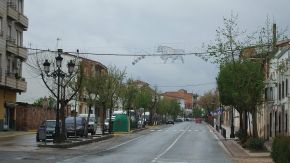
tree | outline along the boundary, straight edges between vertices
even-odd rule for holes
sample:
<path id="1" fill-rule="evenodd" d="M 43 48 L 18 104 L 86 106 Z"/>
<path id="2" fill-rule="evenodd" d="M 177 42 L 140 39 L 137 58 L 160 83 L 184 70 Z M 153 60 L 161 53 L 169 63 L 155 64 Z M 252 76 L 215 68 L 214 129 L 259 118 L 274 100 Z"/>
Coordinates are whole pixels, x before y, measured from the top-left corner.
<path id="1" fill-rule="evenodd" d="M 220 94 L 222 103 L 227 105 L 234 106 L 237 108 L 242 108 L 247 110 L 251 112 L 253 120 L 253 137 L 258 137 L 257 128 L 257 105 L 261 103 L 262 99 L 262 92 L 264 88 L 264 75 L 261 63 L 247 60 L 243 60 L 235 63 L 228 63 L 221 67 L 220 73 L 218 74 L 217 81 L 218 87 Z M 237 83 L 232 81 L 240 81 Z M 235 69 L 232 68 L 235 66 Z"/>
<path id="2" fill-rule="evenodd" d="M 197 102 L 198 105 L 202 108 L 206 110 L 206 114 L 209 114 L 210 112 L 215 110 L 219 105 L 219 99 L 217 91 L 209 91 L 205 93 L 204 94 L 204 95 L 199 98 Z"/>
<path id="3" fill-rule="evenodd" d="M 90 76 L 86 78 L 84 84 L 85 82 L 84 87 L 83 87 L 88 94 L 93 94 L 95 95 L 94 99 L 90 99 L 89 99 L 88 103 L 92 100 L 96 107 L 97 106 L 102 106 L 103 115 L 102 124 L 103 128 L 102 132 L 104 135 L 104 126 L 106 114 L 107 109 L 109 109 L 109 133 L 113 132 L 112 131 L 112 113 L 113 109 L 117 104 L 120 95 L 120 91 L 123 80 L 125 77 L 125 70 L 122 71 L 113 66 L 108 68 L 108 73 L 101 73 L 98 75 L 94 76 Z"/>
<path id="4" fill-rule="evenodd" d="M 247 35 L 245 31 L 241 31 L 239 28 L 238 23 L 238 15 L 233 14 L 232 12 L 229 18 L 223 18 L 223 26 L 218 28 L 216 31 L 216 37 L 215 41 L 207 46 L 207 50 L 210 54 L 210 58 L 206 58 L 206 60 L 214 58 L 214 63 L 222 64 L 230 62 L 234 62 L 239 59 L 241 52 L 244 48 L 249 46 L 253 37 Z"/>
<path id="5" fill-rule="evenodd" d="M 123 109 L 126 109 L 127 111 L 127 115 L 129 116 L 130 109 L 134 108 L 133 107 L 134 102 L 136 98 L 138 91 L 138 87 L 134 84 L 132 79 L 128 79 L 127 82 L 122 84 L 119 90 L 120 99 L 122 104 Z"/>
<path id="6" fill-rule="evenodd" d="M 43 97 L 41 97 L 36 100 L 35 100 L 33 104 L 39 106 L 43 106 L 46 100 L 47 100 L 47 104 L 48 106 L 46 107 L 51 108 L 55 108 L 56 106 L 56 99 L 51 96 L 47 97 L 49 98 Z"/>
<path id="7" fill-rule="evenodd" d="M 153 94 L 151 88 L 147 86 L 142 86 L 144 87 L 139 88 L 139 90 L 137 94 L 135 99 L 134 104 L 137 108 L 144 108 L 144 114 L 147 111 L 151 111 L 149 110 L 152 104 L 152 100 Z"/>
<path id="8" fill-rule="evenodd" d="M 124 70 L 119 70 L 118 68 L 114 67 L 110 67 L 106 79 L 107 79 L 105 83 L 106 84 L 107 92 L 108 103 L 109 111 L 109 133 L 111 134 L 113 126 L 112 125 L 112 113 L 113 109 L 116 105 L 120 95 L 120 90 L 124 79 L 126 74 L 126 71 Z"/>

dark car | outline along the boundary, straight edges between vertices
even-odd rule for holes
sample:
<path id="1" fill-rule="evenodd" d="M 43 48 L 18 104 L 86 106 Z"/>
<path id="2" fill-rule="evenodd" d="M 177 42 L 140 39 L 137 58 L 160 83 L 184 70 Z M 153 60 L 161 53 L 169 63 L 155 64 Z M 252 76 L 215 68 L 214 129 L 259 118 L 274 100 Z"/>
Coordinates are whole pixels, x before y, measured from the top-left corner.
<path id="1" fill-rule="evenodd" d="M 166 124 L 173 124 L 174 126 L 174 121 L 171 119 L 170 119 L 166 121 Z"/>
<path id="2" fill-rule="evenodd" d="M 39 136 L 41 132 L 46 132 L 46 139 L 53 139 L 55 135 L 55 132 L 56 120 L 45 120 L 47 121 L 43 121 L 39 128 L 38 128 L 36 136 L 36 140 L 37 142 L 46 140 L 45 139 L 41 139 L 40 141 L 40 136 Z M 61 123 L 60 124 L 61 126 Z"/>
<path id="3" fill-rule="evenodd" d="M 65 123 L 67 135 L 68 137 L 70 136 L 74 136 L 76 133 L 76 137 L 77 136 L 83 137 L 85 133 L 85 131 L 86 119 L 83 117 L 67 117 L 65 120 Z M 76 126 L 74 125 L 75 123 L 75 118 L 76 118 Z"/>

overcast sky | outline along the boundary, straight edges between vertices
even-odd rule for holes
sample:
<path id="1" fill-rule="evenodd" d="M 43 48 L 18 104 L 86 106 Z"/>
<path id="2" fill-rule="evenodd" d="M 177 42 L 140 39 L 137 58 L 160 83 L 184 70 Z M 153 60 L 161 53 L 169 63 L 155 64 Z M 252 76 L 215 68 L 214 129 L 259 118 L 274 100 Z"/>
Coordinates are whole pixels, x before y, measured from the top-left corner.
<path id="1" fill-rule="evenodd" d="M 290 0 L 170 0 L 25 0 L 25 14 L 29 19 L 29 27 L 24 36 L 24 45 L 32 48 L 51 49 L 61 48 L 65 51 L 74 51 L 79 48 L 80 52 L 105 53 L 110 53 L 149 54 L 156 53 L 156 50 L 159 45 L 164 45 L 179 49 L 183 49 L 187 52 L 199 52 L 201 47 L 202 43 L 208 43 L 215 38 L 215 30 L 223 24 L 223 16 L 227 17 L 233 12 L 239 14 L 239 24 L 241 29 L 245 29 L 249 32 L 253 32 L 263 25 L 266 19 L 267 15 L 276 22 L 278 27 L 288 28 L 290 25 L 289 17 L 290 13 L 289 8 L 290 4 Z M 159 57 L 146 57 L 135 65 L 131 65 L 135 58 L 129 57 L 88 56 L 90 58 L 101 62 L 105 65 L 115 65 L 121 69 L 127 68 L 128 76 L 148 82 L 152 86 L 157 85 L 158 89 L 164 91 L 173 91 L 183 88 L 195 93 L 202 94 L 206 91 L 215 88 L 215 79 L 218 72 L 217 66 L 206 62 L 195 56 L 190 56 L 184 57 L 185 62 L 183 63 L 178 59 L 174 64 L 169 61 L 166 65 Z M 47 96 L 48 93 L 39 77 L 24 67 L 23 74 L 28 84 L 27 92 L 18 96 L 18 101 L 32 102 L 39 97 Z M 289 29 L 286 34 L 289 38 Z M 174 86 L 187 86 L 185 87 L 172 87 Z M 57 44 L 57 38 L 61 39 Z"/>

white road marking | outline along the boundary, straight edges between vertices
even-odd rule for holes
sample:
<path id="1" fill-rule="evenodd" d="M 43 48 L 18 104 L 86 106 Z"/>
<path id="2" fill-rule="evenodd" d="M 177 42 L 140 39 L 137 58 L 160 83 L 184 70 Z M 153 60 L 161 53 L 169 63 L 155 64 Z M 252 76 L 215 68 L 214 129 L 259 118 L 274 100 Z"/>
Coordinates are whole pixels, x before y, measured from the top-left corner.
<path id="1" fill-rule="evenodd" d="M 166 150 L 161 153 L 162 154 L 157 155 L 157 157 L 156 157 L 150 162 L 155 163 L 156 163 L 158 159 L 168 152 L 176 143 L 185 133 L 184 129 L 183 131 L 173 142 L 172 144 L 171 142 L 171 145 L 165 149 Z M 189 125 L 188 128 L 186 129 L 187 131 L 190 127 Z"/>
<path id="2" fill-rule="evenodd" d="M 180 130 L 178 131 L 182 131 L 182 132 L 186 130 Z"/>
<path id="3" fill-rule="evenodd" d="M 198 131 L 200 130 L 193 130 L 197 132 Z"/>
<path id="4" fill-rule="evenodd" d="M 114 146 L 110 148 L 100 151 L 101 152 L 103 152 L 111 150 L 117 148 L 121 146 L 129 143 L 135 140 L 137 140 L 145 136 L 146 135 L 142 135 L 142 136 L 137 137 L 130 140 Z M 72 160 L 80 158 L 85 157 L 85 155 L 82 155 L 74 157 L 67 159 L 66 159 L 61 162 L 71 162 Z"/>
<path id="5" fill-rule="evenodd" d="M 159 130 L 157 131 L 161 131 L 163 130 Z"/>
<path id="6" fill-rule="evenodd" d="M 218 141 L 218 143 L 224 150 L 230 157 L 232 155 L 230 153 L 221 141 Z M 207 126 L 211 133 L 212 133 L 216 140 L 220 140 L 219 139 L 215 133 L 214 133 L 212 129 L 211 130 L 209 126 Z"/>
<path id="7" fill-rule="evenodd" d="M 172 131 L 176 131 L 178 130 L 174 130 Z"/>
<path id="8" fill-rule="evenodd" d="M 150 130 L 152 132 L 156 130 Z"/>
<path id="9" fill-rule="evenodd" d="M 193 130 L 187 130 L 191 132 Z"/>

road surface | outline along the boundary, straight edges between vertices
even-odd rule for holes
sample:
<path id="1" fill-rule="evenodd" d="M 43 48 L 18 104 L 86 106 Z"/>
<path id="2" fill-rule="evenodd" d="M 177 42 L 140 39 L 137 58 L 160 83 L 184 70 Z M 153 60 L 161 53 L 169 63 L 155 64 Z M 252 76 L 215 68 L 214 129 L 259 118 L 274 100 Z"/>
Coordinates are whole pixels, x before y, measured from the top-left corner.
<path id="1" fill-rule="evenodd" d="M 174 125 L 166 125 L 157 127 L 132 134 L 120 134 L 111 139 L 86 145 L 65 149 L 41 148 L 37 147 L 35 140 L 35 135 L 25 135 L 5 140 L 0 140 L 0 162 L 86 162 L 109 163 L 160 163 L 167 162 L 171 163 L 175 162 L 182 163 L 228 163 L 232 162 L 231 160 L 221 145 L 221 142 L 217 140 L 206 124 L 197 124 L 193 122 L 181 122 Z"/>

